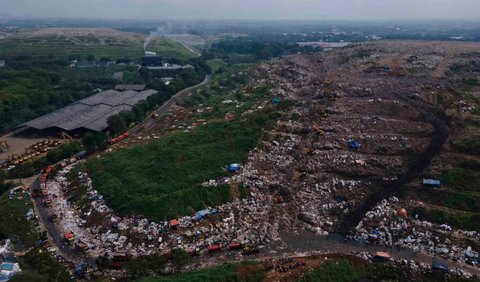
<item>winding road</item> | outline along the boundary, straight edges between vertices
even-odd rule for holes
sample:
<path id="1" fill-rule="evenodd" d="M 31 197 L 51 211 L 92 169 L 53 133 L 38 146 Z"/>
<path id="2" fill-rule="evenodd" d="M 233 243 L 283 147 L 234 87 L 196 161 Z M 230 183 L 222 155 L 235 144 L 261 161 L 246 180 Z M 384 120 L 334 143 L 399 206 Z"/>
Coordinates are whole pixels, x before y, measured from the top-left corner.
<path id="1" fill-rule="evenodd" d="M 58 228 L 57 224 L 50 220 L 51 215 L 48 208 L 43 205 L 41 196 L 33 199 L 34 207 L 37 215 L 39 215 L 41 223 L 45 228 L 49 235 L 53 244 L 58 250 L 59 254 L 65 259 L 73 263 L 86 262 L 90 265 L 95 265 L 95 258 L 86 256 L 84 253 L 77 250 L 71 245 L 65 242 L 62 231 Z M 158 114 L 158 117 L 165 115 L 175 103 L 191 92 L 196 90 L 210 81 L 210 75 L 206 75 L 202 82 L 189 88 L 186 88 L 178 92 L 165 103 L 153 112 L 154 113 Z M 144 120 L 145 129 L 149 129 L 155 125 L 156 119 L 151 117 L 151 115 Z M 33 189 L 40 189 L 40 182 L 37 175 L 34 180 L 31 185 Z M 133 133 L 139 125 L 130 130 Z"/>
<path id="2" fill-rule="evenodd" d="M 407 184 L 415 180 L 430 164 L 433 158 L 439 154 L 443 146 L 449 135 L 448 128 L 446 124 L 444 115 L 438 110 L 428 105 L 424 102 L 407 98 L 401 95 L 395 95 L 397 99 L 403 100 L 418 110 L 426 121 L 430 123 L 434 129 L 429 146 L 419 155 L 417 159 L 404 174 L 400 175 L 396 180 L 392 182 L 380 192 L 371 195 L 358 207 L 344 219 L 338 230 L 340 234 L 345 235 L 349 234 L 358 224 L 367 212 L 380 203 L 383 199 L 388 198 L 394 195 Z"/>

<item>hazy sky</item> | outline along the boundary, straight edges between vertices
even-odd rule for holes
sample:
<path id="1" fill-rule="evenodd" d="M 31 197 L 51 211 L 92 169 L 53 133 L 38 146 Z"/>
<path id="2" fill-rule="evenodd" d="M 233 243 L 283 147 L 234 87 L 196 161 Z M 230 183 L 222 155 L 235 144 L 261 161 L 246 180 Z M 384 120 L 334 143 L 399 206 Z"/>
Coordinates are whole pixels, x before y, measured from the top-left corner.
<path id="1" fill-rule="evenodd" d="M 321 19 L 447 19 L 480 19 L 480 0 L 0 0 L 0 16 L 56 17 L 79 18 L 156 19 Z"/>

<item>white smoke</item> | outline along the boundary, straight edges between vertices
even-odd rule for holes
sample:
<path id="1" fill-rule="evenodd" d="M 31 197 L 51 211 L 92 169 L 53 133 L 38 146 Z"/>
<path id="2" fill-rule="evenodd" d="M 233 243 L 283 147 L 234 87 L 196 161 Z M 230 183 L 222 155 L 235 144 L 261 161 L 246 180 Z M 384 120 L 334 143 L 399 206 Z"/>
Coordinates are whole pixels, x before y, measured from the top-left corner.
<path id="1" fill-rule="evenodd" d="M 146 50 L 146 49 L 150 43 L 153 38 L 158 37 L 159 37 L 166 34 L 166 30 L 165 26 L 160 26 L 162 27 L 158 27 L 155 31 L 151 31 L 148 37 L 145 39 L 143 47 L 144 49 L 145 52 Z"/>

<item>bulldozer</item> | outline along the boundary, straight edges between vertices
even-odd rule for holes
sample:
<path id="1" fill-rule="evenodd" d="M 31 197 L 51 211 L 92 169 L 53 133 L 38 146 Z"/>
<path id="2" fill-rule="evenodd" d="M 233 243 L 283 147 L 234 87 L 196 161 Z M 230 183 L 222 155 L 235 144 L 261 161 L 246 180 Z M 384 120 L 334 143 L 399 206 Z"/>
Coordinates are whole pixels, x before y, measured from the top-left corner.
<path id="1" fill-rule="evenodd" d="M 5 152 L 9 150 L 10 146 L 8 145 L 7 141 L 0 141 L 0 152 Z"/>
<path id="2" fill-rule="evenodd" d="M 251 244 L 245 244 L 243 248 L 243 254 L 246 255 L 250 255 L 257 254 L 259 253 L 259 249 L 255 246 Z"/>

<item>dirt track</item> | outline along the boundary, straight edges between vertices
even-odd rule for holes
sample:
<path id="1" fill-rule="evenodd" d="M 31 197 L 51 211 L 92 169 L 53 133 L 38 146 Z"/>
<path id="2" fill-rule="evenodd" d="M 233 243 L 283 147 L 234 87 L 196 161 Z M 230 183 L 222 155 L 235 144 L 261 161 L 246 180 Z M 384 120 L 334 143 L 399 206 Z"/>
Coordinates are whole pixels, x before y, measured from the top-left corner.
<path id="1" fill-rule="evenodd" d="M 432 125 L 434 129 L 429 146 L 417 158 L 417 159 L 403 175 L 398 176 L 398 179 L 387 185 L 381 192 L 373 194 L 367 199 L 357 208 L 343 220 L 338 231 L 341 234 L 345 235 L 349 234 L 352 230 L 362 219 L 366 212 L 370 210 L 375 206 L 383 199 L 391 197 L 407 184 L 415 180 L 430 164 L 433 158 L 439 154 L 444 144 L 448 137 L 448 128 L 446 124 L 444 115 L 434 108 L 430 107 L 419 101 L 409 100 L 408 102 L 414 107 L 419 109 L 422 113 L 426 121 L 427 121 Z M 407 100 L 400 95 L 395 95 L 400 99 Z"/>

